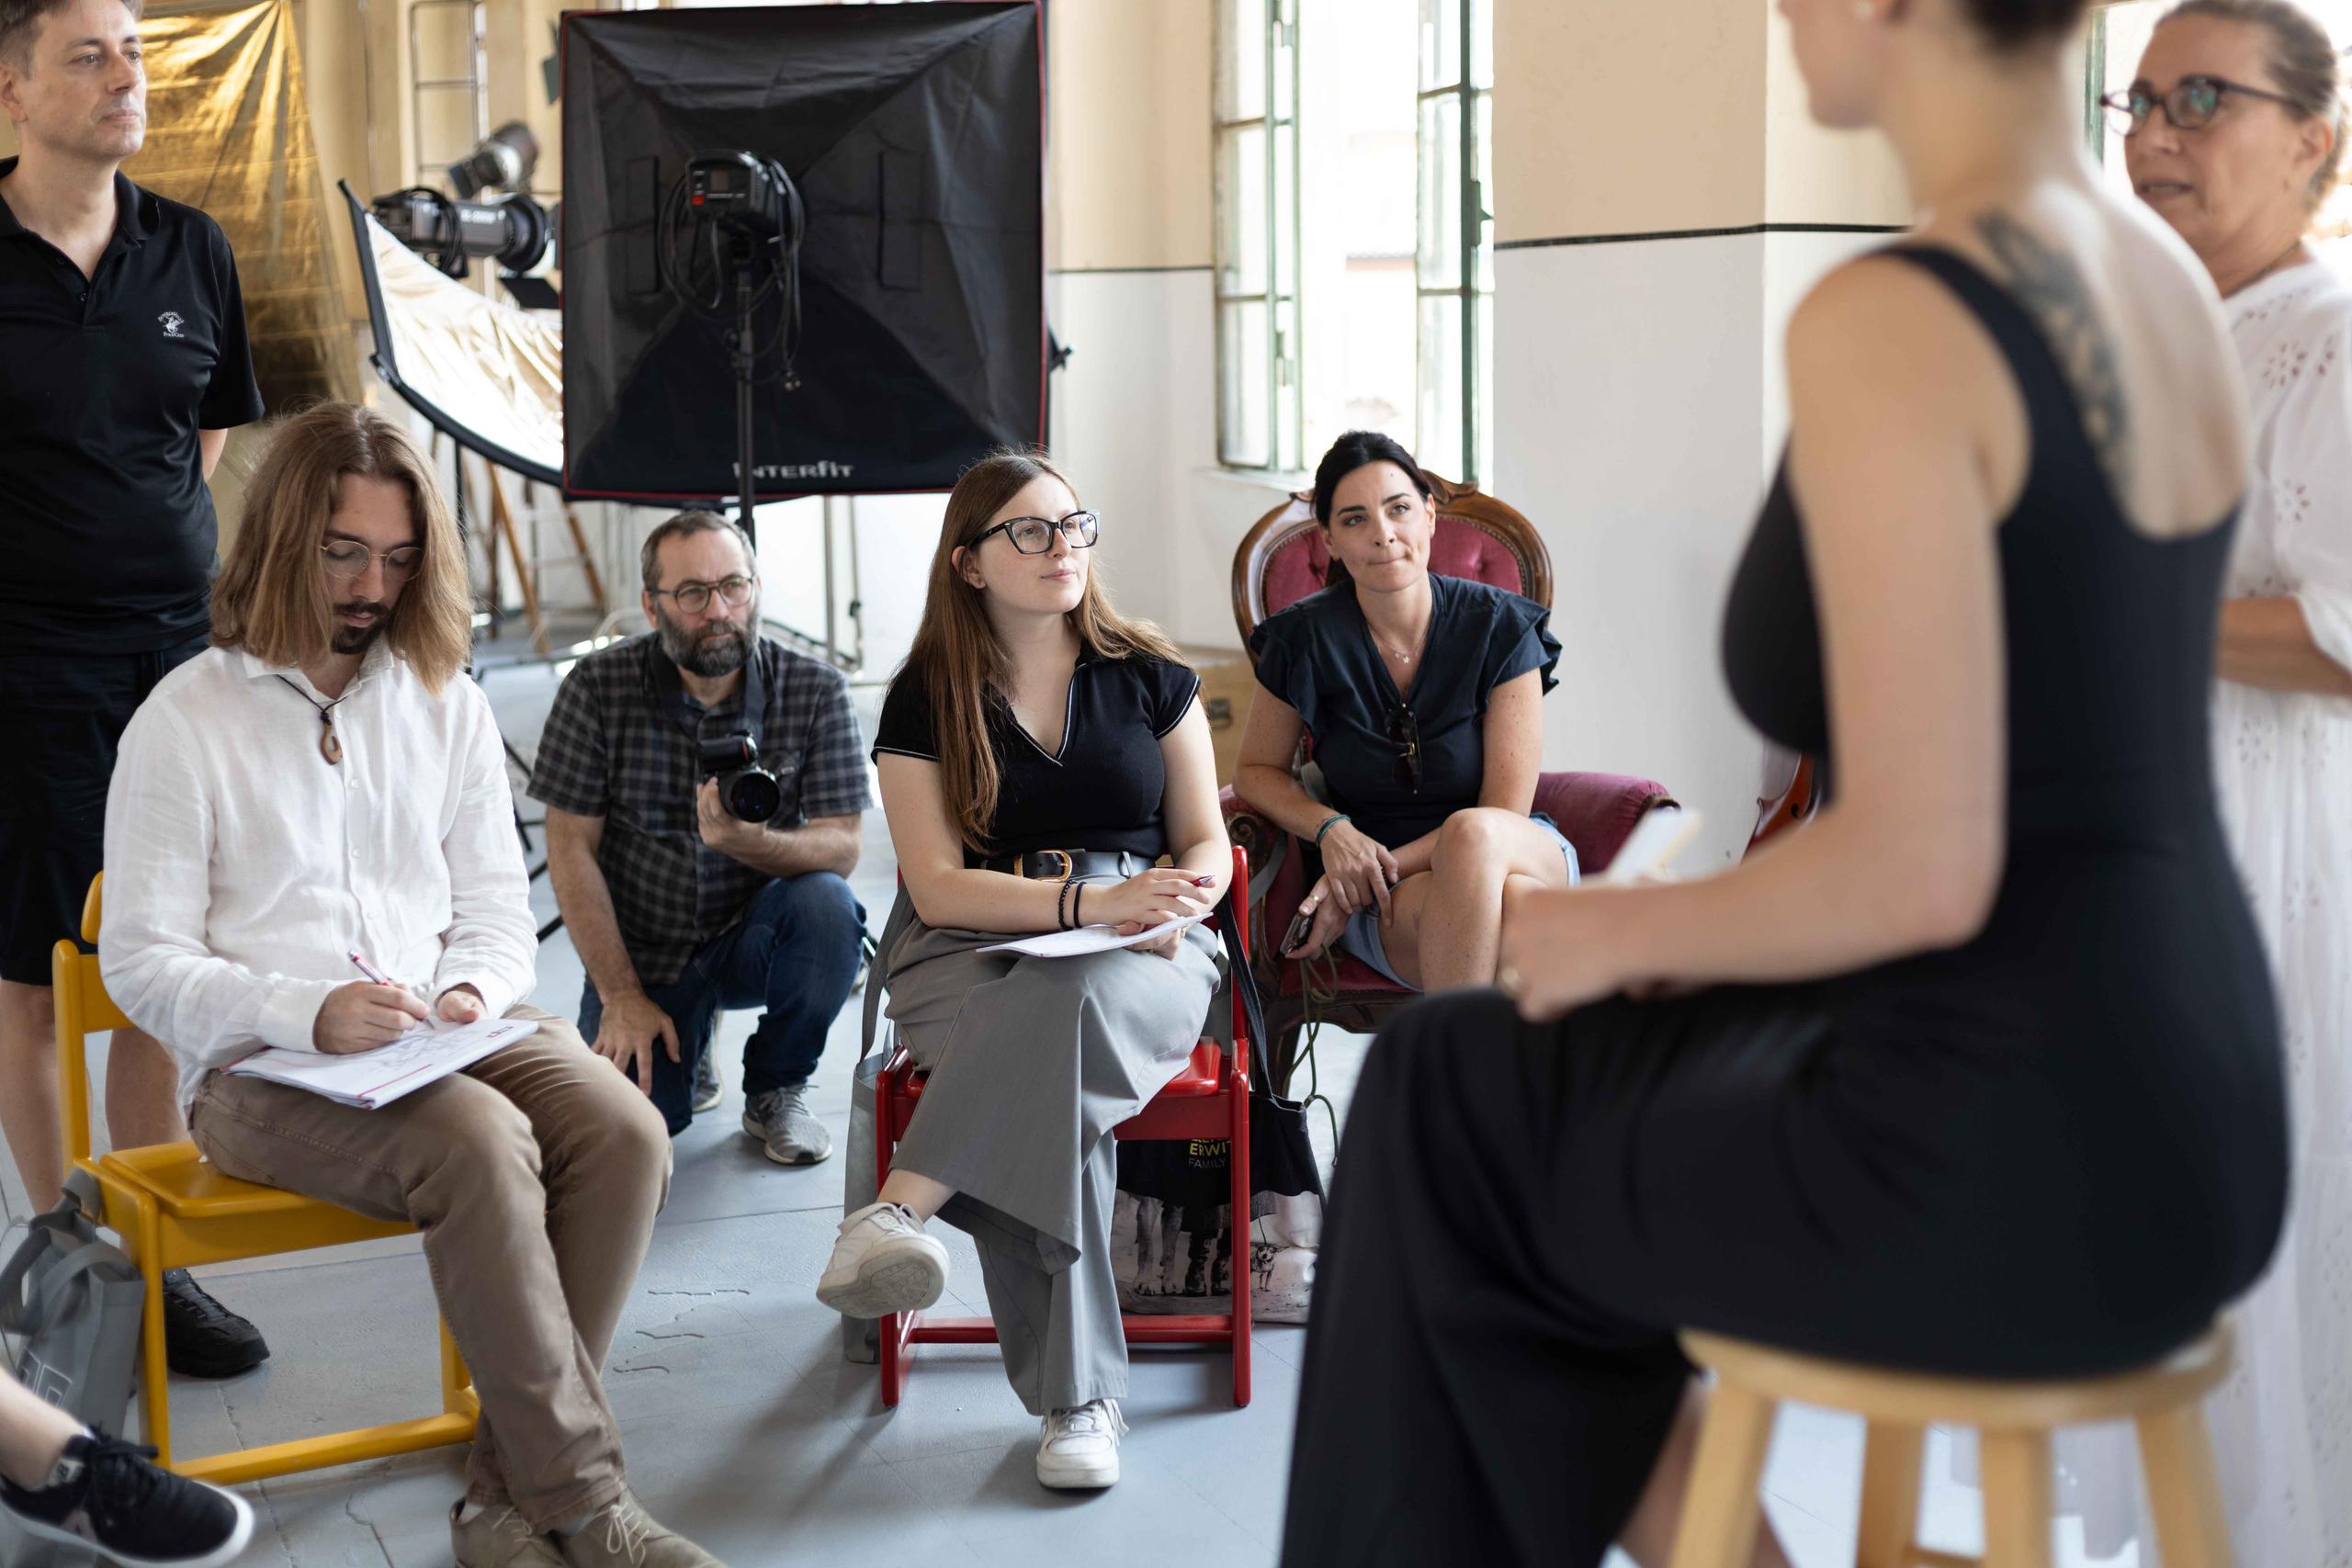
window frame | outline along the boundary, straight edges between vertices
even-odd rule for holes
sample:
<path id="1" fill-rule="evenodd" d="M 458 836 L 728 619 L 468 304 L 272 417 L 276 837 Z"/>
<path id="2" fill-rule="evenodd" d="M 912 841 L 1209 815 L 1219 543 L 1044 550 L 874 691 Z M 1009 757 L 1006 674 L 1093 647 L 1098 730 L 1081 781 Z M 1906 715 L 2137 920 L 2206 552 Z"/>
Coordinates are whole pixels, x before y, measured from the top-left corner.
<path id="1" fill-rule="evenodd" d="M 1245 257 L 1227 254 L 1227 224 L 1217 222 L 1212 273 L 1212 330 L 1216 351 L 1218 463 L 1240 472 L 1295 472 L 1301 461 L 1305 416 L 1303 377 L 1303 85 L 1298 42 L 1300 0 L 1264 0 L 1264 36 L 1253 41 L 1228 38 L 1230 6 L 1221 2 L 1215 9 L 1219 65 L 1252 44 L 1261 51 L 1261 101 L 1258 115 L 1222 119 L 1213 77 L 1210 109 L 1213 201 L 1220 220 L 1226 209 L 1227 147 L 1254 129 L 1261 132 L 1264 200 L 1261 291 L 1227 291 L 1227 275 L 1246 275 Z M 1261 364 L 1239 365 L 1239 344 L 1229 341 L 1225 324 L 1227 307 L 1254 303 L 1264 310 L 1266 351 Z M 1260 432 L 1235 431 L 1231 415 L 1247 401 L 1230 394 L 1244 376 L 1263 378 L 1266 426 Z M 1279 114 L 1278 81 L 1288 85 L 1288 114 Z M 1288 130 L 1288 171 L 1283 170 L 1283 130 Z"/>
<path id="2" fill-rule="evenodd" d="M 1491 116 L 1493 82 L 1479 80 L 1476 36 L 1482 9 L 1491 24 L 1492 0 L 1433 0 L 1439 10 L 1453 8 L 1455 71 L 1452 81 L 1419 88 L 1416 114 L 1419 194 L 1442 187 L 1429 179 L 1429 160 L 1443 155 L 1453 159 L 1457 201 L 1453 219 L 1458 273 L 1453 284 L 1430 284 L 1424 274 L 1428 258 L 1416 250 L 1416 445 L 1429 446 L 1436 432 L 1420 429 L 1419 411 L 1434 395 L 1427 378 L 1433 362 L 1424 331 L 1428 301 L 1451 298 L 1459 303 L 1458 367 L 1461 471 L 1447 477 L 1474 487 L 1487 481 L 1491 462 L 1487 422 L 1491 368 L 1482 349 L 1482 326 L 1492 320 L 1495 292 L 1492 281 L 1491 213 L 1485 209 L 1489 190 L 1490 138 L 1480 137 L 1481 110 Z M 1429 105 L 1453 98 L 1457 135 L 1451 148 L 1437 148 L 1427 132 Z M 1417 230 L 1426 236 L 1430 214 L 1419 213 Z M 1435 73 L 1426 56 L 1421 63 L 1423 79 Z M 1430 39 L 1438 28 L 1424 28 L 1422 39 Z"/>

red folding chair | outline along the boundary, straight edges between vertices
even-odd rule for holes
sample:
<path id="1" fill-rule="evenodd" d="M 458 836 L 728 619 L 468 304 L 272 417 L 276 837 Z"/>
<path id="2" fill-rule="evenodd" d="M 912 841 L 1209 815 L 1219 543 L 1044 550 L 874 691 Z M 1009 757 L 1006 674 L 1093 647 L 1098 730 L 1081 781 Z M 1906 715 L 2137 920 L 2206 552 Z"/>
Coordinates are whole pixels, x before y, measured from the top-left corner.
<path id="1" fill-rule="evenodd" d="M 1210 1039 L 1196 1044 L 1190 1063 L 1136 1115 L 1113 1130 L 1121 1140 L 1228 1140 L 1231 1215 L 1231 1311 L 1224 1314 L 1125 1315 L 1122 1323 L 1128 1344 L 1223 1344 L 1231 1347 L 1233 1404 L 1246 1407 L 1250 1398 L 1250 1208 L 1249 1100 L 1250 1049 L 1238 994 L 1233 1003 L 1234 1047 L 1229 1057 Z M 881 1389 L 886 1407 L 898 1405 L 917 1344 L 996 1344 L 1000 1338 L 992 1318 L 934 1316 L 914 1313 L 887 1316 L 879 1321 Z M 894 1056 L 876 1087 L 877 1183 L 888 1179 L 895 1146 L 910 1124 L 927 1077 L 902 1048 Z M 1234 850 L 1232 886 L 1245 901 L 1249 874 L 1246 852 Z M 1248 963 L 1246 920 L 1238 937 Z"/>

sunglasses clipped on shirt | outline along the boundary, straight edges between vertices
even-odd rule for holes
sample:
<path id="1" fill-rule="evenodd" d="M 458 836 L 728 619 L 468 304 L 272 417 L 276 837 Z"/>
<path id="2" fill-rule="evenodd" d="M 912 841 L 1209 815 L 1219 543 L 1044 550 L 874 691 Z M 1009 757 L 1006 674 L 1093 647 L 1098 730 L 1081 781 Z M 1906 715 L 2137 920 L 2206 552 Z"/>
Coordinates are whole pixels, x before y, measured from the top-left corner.
<path id="1" fill-rule="evenodd" d="M 1073 550 L 1091 547 L 1098 542 L 1099 519 L 1096 513 L 1079 510 L 1057 521 L 1036 517 L 1015 517 L 989 527 L 973 537 L 968 547 L 976 549 L 992 534 L 1003 532 L 1019 553 L 1037 556 L 1050 551 L 1055 535 L 1058 533 Z"/>
<path id="2" fill-rule="evenodd" d="M 2226 97 L 2231 94 L 2297 107 L 2292 99 L 2273 92 L 2211 75 L 2193 75 L 2185 78 L 2167 93 L 2157 94 L 2151 84 L 2142 82 L 2101 98 L 2101 105 L 2110 111 L 2111 121 L 2125 137 L 2136 136 L 2159 108 L 2172 126 L 2182 131 L 2202 130 L 2214 119 Z"/>
<path id="3" fill-rule="evenodd" d="M 1387 739 L 1399 750 L 1394 766 L 1394 778 L 1398 786 L 1417 795 L 1421 788 L 1421 749 L 1417 717 L 1408 706 L 1401 702 L 1388 709 L 1385 722 Z"/>

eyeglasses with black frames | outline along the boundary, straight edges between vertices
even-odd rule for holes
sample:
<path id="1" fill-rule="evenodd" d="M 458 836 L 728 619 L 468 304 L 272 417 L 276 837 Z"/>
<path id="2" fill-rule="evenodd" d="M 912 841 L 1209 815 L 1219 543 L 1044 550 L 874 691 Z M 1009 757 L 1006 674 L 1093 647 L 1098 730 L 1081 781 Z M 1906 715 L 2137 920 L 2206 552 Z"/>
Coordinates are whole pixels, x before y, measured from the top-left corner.
<path id="1" fill-rule="evenodd" d="M 1028 556 L 1047 553 L 1057 532 L 1072 550 L 1094 547 L 1099 536 L 1099 517 L 1092 512 L 1079 510 L 1057 521 L 1036 517 L 1018 517 L 995 525 L 974 536 L 968 547 L 977 549 L 992 533 L 1004 532 L 1017 551 Z"/>
<path id="2" fill-rule="evenodd" d="M 2137 135 L 2160 107 L 2170 125 L 2182 131 L 2200 131 L 2213 121 L 2229 94 L 2296 107 L 2291 99 L 2273 92 L 2211 75 L 2191 75 L 2184 78 L 2167 93 L 2158 94 L 2150 83 L 2137 81 L 2131 87 L 2107 96 L 2099 101 L 2110 113 L 2110 121 L 2127 139 Z"/>
<path id="3" fill-rule="evenodd" d="M 712 583 L 688 581 L 673 590 L 650 590 L 655 596 L 672 596 L 682 612 L 698 615 L 707 609 L 714 593 L 729 608 L 740 608 L 749 602 L 756 586 L 757 579 L 735 573 Z"/>
<path id="4" fill-rule="evenodd" d="M 406 546 L 384 552 L 372 551 L 368 546 L 352 539 L 323 542 L 320 547 L 327 573 L 339 581 L 353 581 L 366 574 L 371 559 L 382 561 L 387 584 L 402 585 L 413 578 L 421 567 L 424 551 L 420 546 Z"/>
<path id="5" fill-rule="evenodd" d="M 1399 753 L 1395 762 L 1394 777 L 1399 786 L 1418 795 L 1421 786 L 1421 748 L 1417 717 L 1408 705 L 1400 703 L 1388 709 L 1385 717 L 1385 733 L 1390 742 L 1397 747 Z"/>

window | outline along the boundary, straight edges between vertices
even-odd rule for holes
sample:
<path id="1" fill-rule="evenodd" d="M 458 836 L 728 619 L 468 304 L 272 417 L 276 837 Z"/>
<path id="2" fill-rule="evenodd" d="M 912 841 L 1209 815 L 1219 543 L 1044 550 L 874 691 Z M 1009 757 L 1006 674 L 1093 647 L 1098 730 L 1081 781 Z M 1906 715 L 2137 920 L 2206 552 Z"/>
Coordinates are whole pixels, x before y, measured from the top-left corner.
<path id="1" fill-rule="evenodd" d="M 1416 456 L 1424 465 L 1447 477 L 1474 483 L 1487 482 L 1493 473 L 1487 412 L 1491 405 L 1494 288 L 1491 215 L 1486 206 L 1492 185 L 1493 0 L 1420 0 L 1420 89 L 1419 98 L 1419 241 L 1417 250 L 1418 345 Z"/>
<path id="2" fill-rule="evenodd" d="M 1216 292 L 1220 462 L 1234 468 L 1294 470 L 1301 466 L 1303 417 L 1300 313 L 1298 0 L 1217 0 L 1217 65 L 1215 83 Z"/>
<path id="3" fill-rule="evenodd" d="M 1490 403 L 1493 273 L 1489 213 L 1493 0 L 1218 0 L 1218 67 L 1215 105 L 1219 457 L 1227 467 L 1295 473 L 1344 429 L 1376 428 L 1407 444 L 1430 468 L 1453 479 L 1483 480 L 1492 469 L 1486 411 Z M 1313 50 L 1317 68 L 1303 87 L 1301 57 Z"/>

